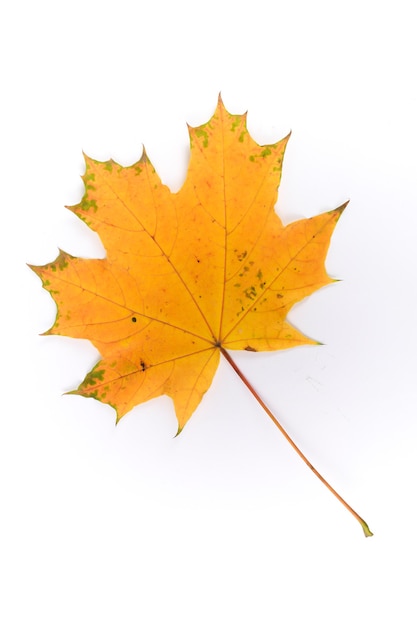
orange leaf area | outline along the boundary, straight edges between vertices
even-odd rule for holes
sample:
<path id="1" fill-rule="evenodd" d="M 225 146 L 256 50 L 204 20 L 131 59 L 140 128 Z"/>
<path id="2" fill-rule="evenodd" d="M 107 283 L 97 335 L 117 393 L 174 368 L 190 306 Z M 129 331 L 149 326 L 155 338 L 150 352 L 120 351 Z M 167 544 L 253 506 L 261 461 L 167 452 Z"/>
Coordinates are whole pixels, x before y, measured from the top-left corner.
<path id="1" fill-rule="evenodd" d="M 285 319 L 294 304 L 330 282 L 324 263 L 331 235 L 345 205 L 312 218 L 297 221 L 284 227 L 274 209 L 288 136 L 272 145 L 259 146 L 250 136 L 246 126 L 246 115 L 230 115 L 220 100 L 212 118 L 204 125 L 190 129 L 191 156 L 186 181 L 178 193 L 172 193 L 160 180 L 145 152 L 137 163 L 125 168 L 112 161 L 102 163 L 86 157 L 85 194 L 80 204 L 69 208 L 100 236 L 107 253 L 106 259 L 83 259 L 61 252 L 55 261 L 44 266 L 32 268 L 40 277 L 57 304 L 57 320 L 47 333 L 89 339 L 100 352 L 101 359 L 74 393 L 95 398 L 114 407 L 119 419 L 138 404 L 164 394 L 172 398 L 181 431 L 210 386 L 219 362 L 221 350 L 278 350 L 316 342 L 305 336 Z"/>

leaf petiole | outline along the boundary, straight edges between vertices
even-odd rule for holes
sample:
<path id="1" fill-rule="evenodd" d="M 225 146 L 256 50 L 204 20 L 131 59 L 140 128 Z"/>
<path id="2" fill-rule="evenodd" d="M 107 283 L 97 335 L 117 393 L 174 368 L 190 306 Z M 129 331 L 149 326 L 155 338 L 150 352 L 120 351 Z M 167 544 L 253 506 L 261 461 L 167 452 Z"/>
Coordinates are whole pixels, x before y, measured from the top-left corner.
<path id="1" fill-rule="evenodd" d="M 364 533 L 365 537 L 374 536 L 368 525 L 344 499 L 340 495 L 315 468 L 291 438 L 256 391 L 251 384 L 238 367 L 229 354 L 224 348 L 220 346 L 220 350 L 222 354 L 242 381 L 258 402 L 288 442 L 298 455 L 316 476 L 339 501 L 351 514 L 360 524 Z"/>

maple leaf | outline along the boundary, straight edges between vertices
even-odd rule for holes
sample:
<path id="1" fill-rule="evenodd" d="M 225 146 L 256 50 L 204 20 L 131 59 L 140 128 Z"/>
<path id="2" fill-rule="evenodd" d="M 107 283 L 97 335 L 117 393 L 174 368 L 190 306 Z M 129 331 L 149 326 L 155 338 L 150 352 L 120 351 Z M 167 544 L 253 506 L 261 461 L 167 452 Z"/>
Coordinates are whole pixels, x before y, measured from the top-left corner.
<path id="1" fill-rule="evenodd" d="M 110 404 L 116 411 L 118 420 L 135 406 L 163 394 L 172 397 L 180 432 L 210 386 L 222 353 L 250 388 L 231 358 L 228 350 L 264 351 L 285 349 L 304 344 L 317 344 L 287 322 L 287 314 L 294 304 L 332 281 L 325 269 L 325 258 L 333 230 L 346 204 L 332 211 L 283 226 L 275 210 L 287 137 L 273 144 L 260 146 L 251 138 L 246 125 L 246 115 L 233 115 L 227 112 L 220 98 L 215 113 L 207 123 L 195 128 L 189 127 L 191 155 L 186 181 L 178 193 L 173 193 L 161 182 L 145 151 L 138 162 L 126 168 L 112 161 L 100 162 L 86 157 L 85 194 L 78 205 L 69 208 L 100 236 L 106 251 L 106 259 L 76 258 L 63 251 L 51 264 L 33 268 L 57 304 L 57 319 L 47 334 L 90 339 L 102 357 L 74 393 Z"/>

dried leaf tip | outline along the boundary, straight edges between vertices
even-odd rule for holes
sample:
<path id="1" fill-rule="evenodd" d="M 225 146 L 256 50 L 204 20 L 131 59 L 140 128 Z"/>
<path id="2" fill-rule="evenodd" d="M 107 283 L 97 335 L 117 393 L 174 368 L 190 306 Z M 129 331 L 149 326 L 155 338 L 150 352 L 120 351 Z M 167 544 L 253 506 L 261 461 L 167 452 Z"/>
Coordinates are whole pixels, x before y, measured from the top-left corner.
<path id="1" fill-rule="evenodd" d="M 144 144 L 142 144 L 142 154 L 138 162 L 139 163 L 150 163 L 150 160 L 147 154 L 146 149 Z"/>
<path id="2" fill-rule="evenodd" d="M 350 200 L 348 200 L 334 210 L 335 212 L 339 212 L 340 214 L 341 215 L 347 206 L 349 204 Z"/>

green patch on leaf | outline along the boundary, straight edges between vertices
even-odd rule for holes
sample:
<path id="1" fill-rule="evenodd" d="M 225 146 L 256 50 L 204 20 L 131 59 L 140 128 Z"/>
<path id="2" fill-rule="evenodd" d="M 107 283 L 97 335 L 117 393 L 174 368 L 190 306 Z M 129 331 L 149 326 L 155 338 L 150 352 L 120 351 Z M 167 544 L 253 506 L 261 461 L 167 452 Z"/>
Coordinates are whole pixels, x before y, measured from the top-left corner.
<path id="1" fill-rule="evenodd" d="M 233 119 L 233 121 L 231 127 L 231 131 L 234 132 L 235 132 L 236 128 L 240 126 L 241 121 L 241 116 L 235 116 Z"/>
<path id="2" fill-rule="evenodd" d="M 246 297 L 252 300 L 253 300 L 256 298 L 257 294 L 255 286 L 251 286 L 243 291 Z"/>
<path id="3" fill-rule="evenodd" d="M 204 129 L 204 128 L 199 127 L 201 128 L 197 128 L 195 132 L 197 137 L 200 138 L 204 139 L 203 140 L 202 144 L 204 148 L 207 148 L 208 146 L 208 133 Z"/>
<path id="4" fill-rule="evenodd" d="M 84 196 L 79 206 L 80 209 L 85 212 L 90 212 L 91 210 L 95 213 L 98 209 L 97 203 L 95 199 L 88 199 L 86 194 L 86 196 Z"/>
<path id="5" fill-rule="evenodd" d="M 93 369 L 92 371 L 87 374 L 81 386 L 83 388 L 96 386 L 98 382 L 102 382 L 104 379 L 105 370 L 103 369 Z"/>

